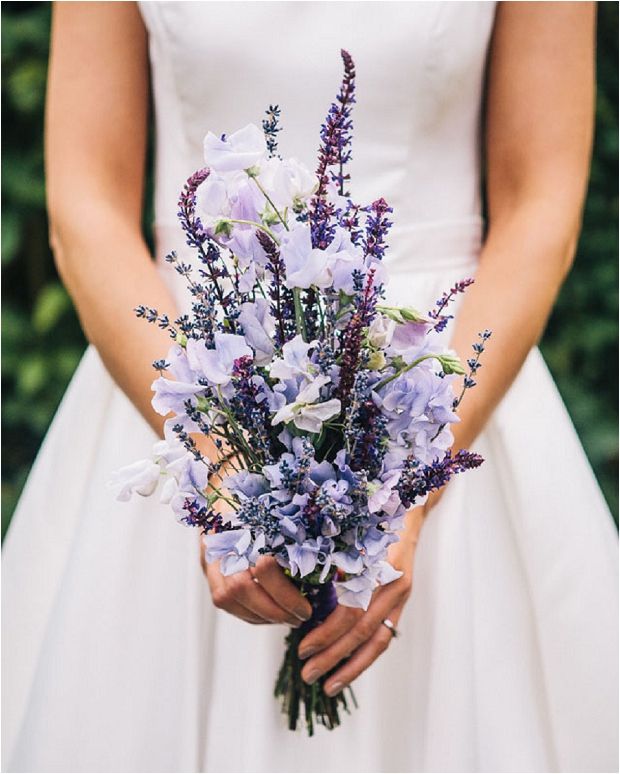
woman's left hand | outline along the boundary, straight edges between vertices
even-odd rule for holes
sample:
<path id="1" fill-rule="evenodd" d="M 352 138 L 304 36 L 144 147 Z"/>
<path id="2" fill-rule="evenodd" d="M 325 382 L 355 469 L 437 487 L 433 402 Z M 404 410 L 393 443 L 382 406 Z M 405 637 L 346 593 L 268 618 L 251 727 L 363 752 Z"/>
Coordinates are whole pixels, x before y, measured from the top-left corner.
<path id="1" fill-rule="evenodd" d="M 404 531 L 399 541 L 389 547 L 388 561 L 404 575 L 375 591 L 367 611 L 339 605 L 322 624 L 311 631 L 300 643 L 298 652 L 301 658 L 308 659 L 302 670 L 302 677 L 306 683 L 312 684 L 346 658 L 351 657 L 329 678 L 324 687 L 325 694 L 333 696 L 340 692 L 368 668 L 389 645 L 393 637 L 392 631 L 382 622 L 388 618 L 396 627 L 412 587 L 413 561 L 418 529 Z M 419 518 L 421 524 L 422 513 Z"/>

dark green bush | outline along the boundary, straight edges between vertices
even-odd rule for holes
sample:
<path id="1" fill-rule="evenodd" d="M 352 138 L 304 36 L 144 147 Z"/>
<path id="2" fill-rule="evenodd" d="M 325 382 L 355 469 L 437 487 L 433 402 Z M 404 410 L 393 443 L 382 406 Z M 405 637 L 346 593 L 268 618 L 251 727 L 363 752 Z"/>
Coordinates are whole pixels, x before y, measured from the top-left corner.
<path id="1" fill-rule="evenodd" d="M 32 461 L 85 345 L 73 307 L 56 274 L 47 241 L 42 151 L 43 113 L 50 16 L 49 3 L 6 2 L 2 4 L 2 106 L 4 118 L 2 129 L 2 247 L 3 286 L 2 331 L 3 443 L 2 502 L 3 528 L 8 524 Z M 618 4 L 601 3 L 599 19 L 597 130 L 591 182 L 585 214 L 584 227 L 576 265 L 562 292 L 541 346 L 559 386 L 611 507 L 617 514 L 617 286 L 617 181 L 618 153 L 617 114 Z"/>

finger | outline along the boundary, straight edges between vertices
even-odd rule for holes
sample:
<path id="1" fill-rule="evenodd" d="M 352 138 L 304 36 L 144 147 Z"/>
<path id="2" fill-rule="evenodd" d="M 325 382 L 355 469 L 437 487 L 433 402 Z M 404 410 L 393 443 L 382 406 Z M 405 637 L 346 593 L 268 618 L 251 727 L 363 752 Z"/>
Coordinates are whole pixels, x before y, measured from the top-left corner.
<path id="1" fill-rule="evenodd" d="M 244 571 L 225 577 L 224 582 L 227 595 L 233 600 L 249 610 L 256 615 L 272 623 L 286 623 L 293 627 L 298 627 L 301 623 L 298 618 L 277 604 L 265 590 L 261 588 L 259 584 L 255 583 L 249 571 Z"/>
<path id="2" fill-rule="evenodd" d="M 307 658 L 326 649 L 344 635 L 364 614 L 364 610 L 338 605 L 322 624 L 313 629 L 301 640 L 298 650 L 299 657 L 303 659 Z"/>
<path id="3" fill-rule="evenodd" d="M 363 614 L 361 618 L 330 646 L 319 652 L 309 660 L 302 670 L 302 679 L 310 684 L 337 666 L 341 661 L 349 656 L 366 642 L 372 638 L 380 627 L 388 629 L 382 626 L 382 622 L 393 609 L 395 604 L 398 600 L 398 592 L 388 592 L 388 587 L 376 594 L 367 612 Z"/>
<path id="4" fill-rule="evenodd" d="M 288 611 L 302 621 L 308 620 L 312 614 L 312 609 L 311 605 L 295 586 L 284 574 L 281 568 L 273 557 L 260 557 L 252 573 L 261 586 L 273 599 L 279 606 Z"/>
<path id="5" fill-rule="evenodd" d="M 269 622 L 252 612 L 236 601 L 227 593 L 224 583 L 216 581 L 214 584 L 210 584 L 211 595 L 214 606 L 249 623 L 256 624 L 265 624 Z"/>
<path id="6" fill-rule="evenodd" d="M 323 691 L 329 696 L 334 696 L 339 693 L 359 676 L 388 648 L 393 638 L 391 631 L 386 626 L 381 626 L 369 640 L 353 654 L 349 660 L 326 681 Z"/>

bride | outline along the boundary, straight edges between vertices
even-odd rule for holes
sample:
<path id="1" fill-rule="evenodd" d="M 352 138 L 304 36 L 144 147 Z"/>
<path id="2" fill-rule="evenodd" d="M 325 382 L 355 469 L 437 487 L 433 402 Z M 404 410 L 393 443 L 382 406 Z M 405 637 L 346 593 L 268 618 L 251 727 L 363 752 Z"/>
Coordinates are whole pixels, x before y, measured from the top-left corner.
<path id="1" fill-rule="evenodd" d="M 594 6 L 590 3 L 436 2 L 146 2 L 60 3 L 54 9 L 46 129 L 47 184 L 51 240 L 58 267 L 91 342 L 39 454 L 6 541 L 3 590 L 3 764 L 6 771 L 186 772 L 191 771 L 617 771 L 617 599 L 615 530 L 578 440 L 535 344 L 575 254 L 592 143 Z M 487 459 L 481 470 L 452 482 L 442 497 L 414 510 L 390 559 L 405 575 L 377 592 L 367 612 L 340 607 L 301 645 L 308 682 L 352 654 L 325 686 L 333 692 L 354 681 L 361 706 L 338 729 L 309 738 L 289 732 L 271 692 L 286 628 L 307 615 L 307 604 L 275 566 L 263 559 L 254 584 L 249 573 L 225 579 L 215 566 L 202 572 L 195 532 L 180 528 L 164 507 L 150 500 L 116 503 L 105 484 L 113 470 L 147 455 L 163 420 L 151 407 L 152 362 L 167 352 L 168 335 L 135 319 L 132 309 L 141 302 L 172 313 L 188 304 L 184 291 L 161 258 L 173 248 L 183 255 L 184 238 L 175 221 L 176 199 L 185 179 L 201 164 L 201 143 L 206 131 L 227 132 L 259 120 L 270 101 L 280 103 L 285 128 L 282 151 L 312 165 L 320 123 L 338 82 L 340 47 L 353 53 L 358 72 L 352 193 L 361 202 L 383 195 L 394 208 L 389 295 L 393 301 L 432 304 L 454 281 L 476 274 L 453 327 L 452 345 L 464 359 L 479 329 L 494 330 L 478 385 L 465 402 L 454 445 L 475 448 Z M 155 262 L 141 231 L 151 84 L 155 136 Z M 394 621 L 401 635 L 393 640 L 384 619 Z M 483 227 L 481 197 L 484 183 L 488 218 Z"/>

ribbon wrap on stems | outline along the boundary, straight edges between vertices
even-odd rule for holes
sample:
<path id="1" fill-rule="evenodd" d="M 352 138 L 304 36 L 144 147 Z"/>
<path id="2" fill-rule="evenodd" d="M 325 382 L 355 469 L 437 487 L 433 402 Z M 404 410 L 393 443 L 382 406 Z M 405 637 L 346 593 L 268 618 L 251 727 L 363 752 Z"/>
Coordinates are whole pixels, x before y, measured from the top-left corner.
<path id="1" fill-rule="evenodd" d="M 304 663 L 299 657 L 298 652 L 299 644 L 308 633 L 322 623 L 337 607 L 338 601 L 334 583 L 330 582 L 318 585 L 300 583 L 300 589 L 312 606 L 312 617 L 299 627 L 291 630 L 286 639 L 286 650 L 283 663 L 277 679 L 274 693 L 276 698 L 281 698 L 283 711 L 288 717 L 289 729 L 296 730 L 302 706 L 308 733 L 312 737 L 316 723 L 326 726 L 330 730 L 340 725 L 339 707 L 349 712 L 349 705 L 344 690 L 333 697 L 327 696 L 323 689 L 325 682 L 341 664 L 310 685 L 303 681 L 301 673 Z M 347 687 L 353 705 L 357 706 L 353 691 Z"/>

